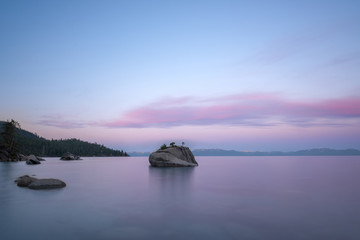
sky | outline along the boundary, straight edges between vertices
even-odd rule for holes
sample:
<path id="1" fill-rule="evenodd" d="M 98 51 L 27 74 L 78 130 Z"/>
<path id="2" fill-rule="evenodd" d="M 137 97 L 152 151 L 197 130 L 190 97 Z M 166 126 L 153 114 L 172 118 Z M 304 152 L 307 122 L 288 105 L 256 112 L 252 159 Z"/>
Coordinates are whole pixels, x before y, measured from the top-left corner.
<path id="1" fill-rule="evenodd" d="M 360 1 L 355 0 L 249 1 L 195 1 L 116 1 L 0 0 L 0 120 L 16 119 L 24 129 L 49 139 L 76 138 L 127 151 L 153 151 L 164 143 L 183 142 L 192 149 L 215 148 L 249 151 L 295 150 L 326 147 L 338 149 L 355 148 L 360 149 Z"/>

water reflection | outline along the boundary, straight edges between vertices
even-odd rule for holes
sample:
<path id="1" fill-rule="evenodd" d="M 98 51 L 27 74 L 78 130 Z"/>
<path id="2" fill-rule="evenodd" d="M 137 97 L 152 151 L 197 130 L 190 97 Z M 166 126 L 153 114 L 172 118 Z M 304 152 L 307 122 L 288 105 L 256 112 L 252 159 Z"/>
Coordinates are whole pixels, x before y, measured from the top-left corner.
<path id="1" fill-rule="evenodd" d="M 13 188 L 17 186 L 12 182 L 14 181 L 13 172 L 14 168 L 16 163 L 8 162 L 2 162 L 0 166 L 0 184 L 1 200 L 1 204 L 6 207 L 9 203 L 12 193 L 11 189 L 9 188 Z"/>
<path id="2" fill-rule="evenodd" d="M 193 176 L 196 168 L 188 167 L 162 168 L 149 166 L 149 179 L 150 189 L 156 192 L 163 197 L 176 197 L 180 196 L 184 197 L 190 193 L 193 185 Z"/>

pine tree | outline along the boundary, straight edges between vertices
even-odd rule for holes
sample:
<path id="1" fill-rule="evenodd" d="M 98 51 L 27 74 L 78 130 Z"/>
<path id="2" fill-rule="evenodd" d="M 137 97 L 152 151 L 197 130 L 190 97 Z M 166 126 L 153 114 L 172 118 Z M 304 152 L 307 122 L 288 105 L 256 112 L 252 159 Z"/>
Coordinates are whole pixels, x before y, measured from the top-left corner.
<path id="1" fill-rule="evenodd" d="M 3 126 L 3 132 L 0 134 L 2 134 L 4 143 L 3 144 L 4 148 L 7 150 L 11 157 L 12 158 L 16 158 L 18 151 L 16 144 L 15 137 L 16 132 L 16 128 L 20 128 L 20 124 L 14 120 L 12 118 L 11 121 L 7 121 Z"/>

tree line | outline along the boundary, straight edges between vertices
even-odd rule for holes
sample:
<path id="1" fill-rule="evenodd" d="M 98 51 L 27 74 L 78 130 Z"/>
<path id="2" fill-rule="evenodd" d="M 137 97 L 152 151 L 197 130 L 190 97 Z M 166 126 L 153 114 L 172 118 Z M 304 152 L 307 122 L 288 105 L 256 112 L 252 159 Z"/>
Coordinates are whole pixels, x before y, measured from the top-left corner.
<path id="1" fill-rule="evenodd" d="M 80 156 L 130 156 L 122 150 L 114 150 L 96 143 L 91 143 L 73 138 L 71 139 L 49 140 L 27 131 L 20 128 L 20 124 L 13 120 L 5 122 L 0 122 L 1 135 L 0 138 L 0 148 L 6 150 L 13 156 L 19 153 L 26 155 L 33 154 L 39 156 L 58 157 L 67 152 Z"/>

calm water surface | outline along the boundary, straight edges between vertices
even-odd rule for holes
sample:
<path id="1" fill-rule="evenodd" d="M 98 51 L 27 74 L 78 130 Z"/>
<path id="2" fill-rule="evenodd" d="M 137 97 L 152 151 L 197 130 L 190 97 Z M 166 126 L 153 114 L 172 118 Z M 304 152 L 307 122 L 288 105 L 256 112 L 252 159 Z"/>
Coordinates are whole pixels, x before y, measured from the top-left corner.
<path id="1" fill-rule="evenodd" d="M 360 157 L 196 157 L 200 167 L 192 168 L 150 168 L 146 157 L 131 157 L 129 158 L 85 158 L 81 161 L 61 161 L 50 157 L 39 166 L 29 166 L 24 163 L 0 163 L 0 239 L 8 240 L 15 239 L 148 239 L 283 239 L 332 240 L 360 239 Z M 39 178 L 58 178 L 68 183 L 66 188 L 54 190 L 33 190 L 17 187 L 13 180 L 25 174 L 34 175 Z"/>

